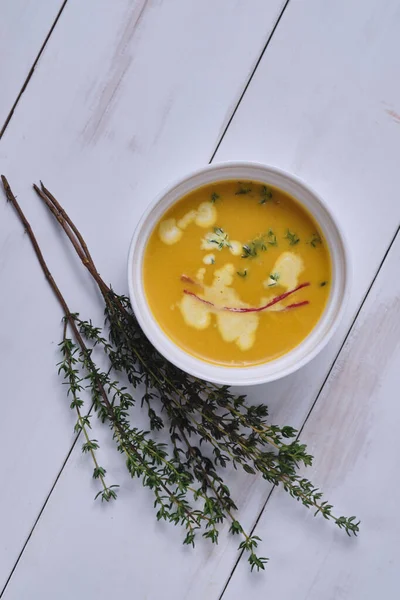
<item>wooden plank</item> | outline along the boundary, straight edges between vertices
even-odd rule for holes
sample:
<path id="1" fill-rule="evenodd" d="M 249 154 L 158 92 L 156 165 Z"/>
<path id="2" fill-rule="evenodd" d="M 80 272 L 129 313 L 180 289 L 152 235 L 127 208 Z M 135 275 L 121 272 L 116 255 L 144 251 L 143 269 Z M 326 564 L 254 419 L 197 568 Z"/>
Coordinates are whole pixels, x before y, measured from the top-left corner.
<path id="1" fill-rule="evenodd" d="M 349 3 L 343 0 L 332 3 L 327 0 L 292 0 L 287 9 L 216 156 L 217 161 L 231 160 L 243 157 L 277 166 L 299 176 L 324 197 L 340 224 L 348 243 L 353 269 L 350 301 L 343 323 L 333 340 L 318 357 L 298 373 L 265 387 L 249 390 L 255 402 L 267 396 L 272 419 L 279 423 L 290 423 L 299 428 L 309 412 L 365 293 L 400 222 L 400 207 L 395 194 L 400 182 L 397 158 L 400 154 L 400 130 L 396 116 L 400 109 L 400 81 L 396 76 L 400 68 L 400 12 L 397 0 L 359 0 Z"/>
<path id="2" fill-rule="evenodd" d="M 395 75 L 400 69 L 400 41 L 398 35 L 400 16 L 398 3 L 391 0 L 383 2 L 304 2 L 298 1 L 291 2 L 228 132 L 216 156 L 217 161 L 238 158 L 244 146 L 250 159 L 271 163 L 296 174 L 314 187 L 326 200 L 336 215 L 348 240 L 353 266 L 352 291 L 348 309 L 342 325 L 334 339 L 319 357 L 298 373 L 264 389 L 271 411 L 271 419 L 278 423 L 290 423 L 299 429 L 310 411 L 364 295 L 400 222 L 400 209 L 392 190 L 398 189 L 399 179 L 396 158 L 400 152 L 400 137 L 397 118 L 400 84 Z M 250 392 L 255 401 L 261 400 L 262 391 L 258 389 Z M 235 589 L 237 578 L 233 577 L 230 584 Z M 345 512 L 347 503 L 337 508 Z M 316 484 L 323 484 L 316 474 Z M 264 593 L 266 584 L 259 584 Z M 275 546 L 270 545 L 273 558 Z M 247 569 L 242 564 L 241 574 Z"/>
<path id="3" fill-rule="evenodd" d="M 251 392 L 256 401 L 266 397 L 273 411 L 274 419 L 300 425 L 311 404 L 399 220 L 398 210 L 389 191 L 398 187 L 393 155 L 399 150 L 398 125 L 386 110 L 395 111 L 380 104 L 381 93 L 389 105 L 398 94 L 396 30 L 399 18 L 394 3 L 369 1 L 362 4 L 308 2 L 306 12 L 302 2 L 290 4 L 251 86 L 216 158 L 244 158 L 265 160 L 293 170 L 308 180 L 328 199 L 351 238 L 351 249 L 356 264 L 353 293 L 346 320 L 336 339 L 321 357 L 295 377 Z M 133 504 L 130 483 L 122 479 L 126 491 L 112 514 L 99 517 L 88 498 L 77 498 L 74 493 L 85 489 L 85 469 L 76 452 L 61 479 L 5 597 L 16 598 L 31 590 L 43 597 L 69 597 L 75 584 L 69 573 L 78 574 L 84 592 L 92 597 L 100 590 L 126 591 L 133 575 L 137 589 L 150 597 L 159 598 L 161 579 L 163 596 L 217 597 L 234 554 L 233 543 L 222 538 L 218 548 L 199 547 L 195 558 L 188 550 L 178 549 L 179 532 L 157 527 L 145 492 L 135 491 Z M 246 523 L 252 523 L 268 492 L 264 484 L 245 479 L 240 473 L 231 486 L 240 492 L 240 504 Z M 109 269 L 109 279 L 118 278 L 118 261 L 109 256 L 108 249 L 95 244 L 98 232 L 83 204 L 74 200 L 74 215 L 87 224 L 103 269 Z M 101 185 L 96 181 L 96 192 L 113 194 L 103 171 L 108 163 L 104 160 L 98 173 Z M 92 184 L 94 171 L 88 153 L 84 153 L 85 169 L 93 169 L 80 178 Z M 121 227 L 121 219 L 105 213 L 100 201 L 98 223 L 106 223 L 107 216 Z M 53 180 L 62 179 L 63 189 L 73 190 L 73 185 L 60 168 Z M 154 556 L 154 564 L 162 564 L 159 578 L 150 577 L 155 567 L 142 557 Z M 304 163 L 299 167 L 289 149 L 302 145 L 306 151 L 297 153 Z M 333 125 L 324 130 L 320 105 L 330 116 Z M 112 573 L 108 568 L 108 556 L 104 556 L 104 544 L 114 559 Z M 151 180 L 152 168 L 141 162 L 144 177 Z M 354 233 L 354 224 L 359 214 L 366 215 L 362 225 Z M 96 160 L 108 151 L 96 141 Z M 118 198 L 125 212 L 137 216 L 128 204 Z M 135 192 L 147 193 L 142 180 L 136 184 Z M 106 154 L 113 169 L 118 171 L 113 154 Z M 122 469 L 117 462 L 109 470 L 117 475 Z M 49 536 L 56 528 L 58 537 L 49 545 Z M 348 95 L 339 96 L 338 90 L 349 88 Z M 140 539 L 140 544 L 132 541 L 127 532 Z M 90 575 L 95 568 L 98 574 L 96 583 Z M 316 142 L 309 139 L 312 131 L 316 131 Z M 126 173 L 128 168 L 123 161 L 120 171 Z M 50 571 L 55 575 L 49 579 L 44 576 Z M 170 164 L 162 174 L 166 178 Z M 140 524 L 134 517 L 140 512 Z M 379 136 L 379 145 L 373 141 Z"/>
<path id="4" fill-rule="evenodd" d="M 329 2 L 294 0 L 288 7 L 217 154 L 216 160 L 230 160 L 242 156 L 244 147 L 247 158 L 273 164 L 296 174 L 313 187 L 323 196 L 336 216 L 347 238 L 353 269 L 350 301 L 343 323 L 334 339 L 314 361 L 296 374 L 265 387 L 251 390 L 251 397 L 258 402 L 263 395 L 268 398 L 272 419 L 279 423 L 290 423 L 297 428 L 301 426 L 313 403 L 386 250 L 400 222 L 400 207 L 395 194 L 400 182 L 397 158 L 400 153 L 400 134 L 398 122 L 393 114 L 399 112 L 400 82 L 395 75 L 400 69 L 400 10 L 396 1 Z"/>
<path id="5" fill-rule="evenodd" d="M 398 275 L 400 260 L 400 238 L 399 234 L 342 351 L 315 409 L 307 423 L 303 435 L 317 456 L 311 474 L 328 493 L 331 501 L 349 514 L 356 513 L 361 520 L 361 530 L 357 539 L 349 539 L 333 527 L 296 506 L 279 490 L 274 490 L 268 507 L 257 527 L 257 533 L 267 539 L 272 555 L 266 578 L 250 577 L 244 565 L 240 564 L 223 598 L 233 600 L 245 597 L 264 599 L 266 592 L 283 600 L 331 600 L 373 600 L 378 597 L 390 598 L 396 595 L 400 565 L 398 542 L 400 538 L 400 523 L 398 507 L 400 502 L 400 483 L 398 477 L 398 455 L 395 448 L 400 421 L 399 389 L 400 385 L 400 281 Z"/>
<path id="6" fill-rule="evenodd" d="M 125 262 L 129 241 L 138 218 L 153 195 L 173 177 L 208 161 L 280 12 L 283 1 L 252 0 L 251 11 L 247 0 L 217 2 L 210 0 L 141 1 L 69 0 L 35 73 L 5 133 L 0 150 L 2 171 L 8 176 L 31 219 L 52 268 L 61 281 L 71 304 L 85 315 L 101 321 L 100 307 L 86 276 L 78 269 L 75 259 L 31 191 L 31 182 L 41 178 L 54 189 L 83 229 L 104 277 L 122 291 L 126 290 Z M 0 497 L 0 582 L 4 584 L 71 445 L 73 418 L 66 406 L 66 398 L 56 375 L 57 347 L 61 333 L 60 314 L 20 226 L 10 208 L 0 203 L 1 281 L 7 292 L 0 296 L 0 309 L 7 318 L 2 331 L 1 355 L 4 372 L 9 374 L 1 394 L 7 399 L 6 414 L 0 423 L 0 458 L 0 478 L 7 483 Z M 93 544 L 93 557 L 100 548 L 98 534 L 110 535 L 103 558 L 119 550 L 118 565 L 129 557 L 128 573 L 137 567 L 138 585 L 144 585 L 150 563 L 145 568 L 142 556 L 152 554 L 155 563 L 164 563 L 163 579 L 150 577 L 153 595 L 159 596 L 164 585 L 170 590 L 178 586 L 173 567 L 180 561 L 184 571 L 178 589 L 189 588 L 202 564 L 216 560 L 214 568 L 229 573 L 234 552 L 217 560 L 207 546 L 196 555 L 180 546 L 181 534 L 156 524 L 149 495 L 125 478 L 123 462 L 112 453 L 107 465 L 111 477 L 123 485 L 120 501 L 101 517 L 104 508 L 93 504 L 95 487 L 90 482 L 90 466 L 77 449 L 71 462 L 72 488 L 62 492 L 62 500 L 70 503 L 62 520 L 67 527 L 64 547 L 77 556 L 76 569 L 84 567 L 82 587 L 94 598 L 93 577 L 81 553 L 86 543 Z M 46 598 L 46 577 L 38 572 L 35 585 L 25 594 Z M 70 511 L 73 506 L 75 524 L 88 520 L 80 537 L 66 541 L 73 529 Z M 70 596 L 70 586 L 51 580 L 58 587 L 57 598 Z M 248 514 L 256 513 L 261 507 L 256 496 L 245 503 L 257 502 Z M 63 528 L 60 522 L 56 527 L 58 541 Z M 100 567 L 100 580 L 109 571 Z M 41 551 L 33 559 L 37 567 L 41 555 Z M 219 578 L 212 585 L 220 589 Z"/>
<path id="7" fill-rule="evenodd" d="M 0 96 L 0 133 L 16 100 L 36 60 L 44 42 L 49 33 L 60 10 L 64 4 L 63 0 L 48 0 L 39 3 L 33 0 L 4 0 L 1 5 L 0 34 L 0 78 L 2 92 Z"/>

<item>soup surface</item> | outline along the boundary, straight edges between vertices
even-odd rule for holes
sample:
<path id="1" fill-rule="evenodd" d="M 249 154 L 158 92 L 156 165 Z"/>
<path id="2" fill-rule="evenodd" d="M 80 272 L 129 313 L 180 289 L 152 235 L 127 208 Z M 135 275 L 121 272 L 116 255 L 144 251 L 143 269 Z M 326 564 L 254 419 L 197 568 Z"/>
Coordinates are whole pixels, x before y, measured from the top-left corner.
<path id="1" fill-rule="evenodd" d="M 170 339 L 193 356 L 217 364 L 235 366 L 249 366 L 269 361 L 286 353 L 299 344 L 311 331 L 321 316 L 329 295 L 331 271 L 329 252 L 321 232 L 311 216 L 296 200 L 280 189 L 257 182 L 223 181 L 198 188 L 181 199 L 165 213 L 151 234 L 145 250 L 143 269 L 144 286 L 148 303 L 157 322 Z"/>

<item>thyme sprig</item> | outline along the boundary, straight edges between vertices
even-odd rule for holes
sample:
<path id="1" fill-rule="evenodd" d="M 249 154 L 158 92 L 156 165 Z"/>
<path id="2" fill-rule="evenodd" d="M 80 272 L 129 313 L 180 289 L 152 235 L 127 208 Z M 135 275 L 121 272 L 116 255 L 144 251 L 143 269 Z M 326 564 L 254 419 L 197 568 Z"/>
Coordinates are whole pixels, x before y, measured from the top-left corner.
<path id="1" fill-rule="evenodd" d="M 267 241 L 267 234 L 261 234 L 250 241 L 242 247 L 242 253 L 241 258 L 254 258 L 258 256 L 259 252 L 264 252 L 268 250 Z"/>
<path id="2" fill-rule="evenodd" d="M 300 242 L 300 238 L 298 236 L 295 232 L 291 232 L 288 228 L 286 234 L 284 237 L 288 240 L 290 245 L 296 245 Z"/>
<path id="3" fill-rule="evenodd" d="M 212 205 L 213 204 L 214 204 L 220 199 L 220 195 L 216 192 L 213 192 L 210 197 Z"/>
<path id="4" fill-rule="evenodd" d="M 67 395 L 71 395 L 70 409 L 76 409 L 77 419 L 74 429 L 75 434 L 83 433 L 85 440 L 82 446 L 82 452 L 90 453 L 94 464 L 93 478 L 100 480 L 103 489 L 99 491 L 96 497 L 101 496 L 102 500 L 108 502 L 112 499 L 116 499 L 117 495 L 116 489 L 118 485 L 107 486 L 105 480 L 106 470 L 97 462 L 96 451 L 99 447 L 97 440 L 89 438 L 89 429 L 91 429 L 90 414 L 82 415 L 81 410 L 83 403 L 79 395 L 84 389 L 83 383 L 84 381 L 77 368 L 78 360 L 77 356 L 79 349 L 67 335 L 68 319 L 64 318 L 64 327 L 63 340 L 59 345 L 63 359 L 59 364 L 58 374 L 63 373 L 65 382 L 68 386 L 68 390 Z"/>
<path id="5" fill-rule="evenodd" d="M 280 274 L 278 273 L 272 273 L 269 275 L 269 279 L 272 280 L 272 283 L 269 283 L 268 286 L 269 287 L 277 285 L 278 282 L 280 278 Z"/>
<path id="6" fill-rule="evenodd" d="M 257 555 L 258 537 L 245 531 L 235 515 L 237 506 L 220 472 L 229 466 L 242 469 L 249 474 L 258 474 L 274 485 L 281 485 L 295 499 L 334 522 L 349 534 L 359 532 L 355 517 L 334 516 L 331 505 L 322 500 L 322 494 L 311 482 L 298 474 L 298 467 L 312 465 L 312 457 L 298 439 L 296 430 L 289 426 L 279 427 L 269 423 L 267 405 L 249 406 L 244 395 L 234 395 L 227 386 L 219 387 L 191 377 L 171 364 L 153 348 L 139 327 L 128 298 L 117 294 L 101 278 L 81 234 L 54 196 L 42 185 L 34 188 L 64 230 L 78 256 L 96 283 L 104 303 L 105 327 L 99 328 L 70 311 L 45 262 L 33 232 L 5 178 L 3 179 L 5 190 L 29 236 L 41 266 L 63 309 L 66 323 L 71 330 L 74 341 L 66 336 L 66 325 L 61 346 L 63 360 L 59 367 L 69 387 L 73 406 L 81 411 L 80 393 L 85 387 L 90 392 L 94 411 L 101 421 L 109 425 L 117 448 L 125 457 L 127 468 L 132 477 L 139 477 L 144 485 L 153 491 L 157 518 L 183 525 L 187 533 L 183 542 L 194 546 L 196 535 L 200 534 L 216 544 L 223 522 L 230 521 L 229 533 L 243 536 L 238 549 L 247 552 L 251 569 L 263 569 L 267 559 Z M 76 430 L 84 432 L 86 451 L 94 457 L 98 447 L 97 441 L 89 437 L 90 417 L 79 413 Z M 131 410 L 141 394 L 141 405 L 146 407 L 150 431 L 139 430 L 132 422 Z M 95 471 L 102 486 L 100 493 L 105 500 L 117 497 L 115 486 L 106 486 L 104 469 L 95 462 Z M 102 351 L 110 366 L 103 372 L 93 361 L 93 349 Z M 156 442 L 151 435 L 153 430 L 168 432 L 169 443 Z M 128 378 L 131 389 L 127 389 L 119 383 L 119 376 Z"/>
<path id="7" fill-rule="evenodd" d="M 252 191 L 252 182 L 243 182 L 239 181 L 237 185 L 238 185 L 237 192 L 236 190 L 235 195 L 246 195 L 251 193 Z"/>
<path id="8" fill-rule="evenodd" d="M 224 247 L 231 248 L 231 246 L 228 233 L 227 233 L 220 227 L 214 227 L 214 231 L 207 235 L 206 241 L 216 245 L 216 250 L 221 251 Z"/>
<path id="9" fill-rule="evenodd" d="M 267 241 L 270 246 L 277 246 L 278 244 L 276 235 L 272 229 L 269 229 L 266 235 Z"/>
<path id="10" fill-rule="evenodd" d="M 272 229 L 270 229 L 265 233 L 260 234 L 246 244 L 242 248 L 242 258 L 254 258 L 258 256 L 259 252 L 264 252 L 268 250 L 268 246 L 277 246 L 278 244 L 276 235 Z"/>
<path id="11" fill-rule="evenodd" d="M 318 234 L 320 233 L 313 233 L 313 234 L 309 242 L 312 247 L 315 248 L 320 245 L 322 245 L 322 240 L 320 235 Z"/>
<path id="12" fill-rule="evenodd" d="M 261 198 L 259 202 L 259 204 L 266 204 L 268 200 L 271 200 L 273 196 L 273 193 L 270 187 L 266 185 L 262 185 L 261 187 L 260 194 Z"/>

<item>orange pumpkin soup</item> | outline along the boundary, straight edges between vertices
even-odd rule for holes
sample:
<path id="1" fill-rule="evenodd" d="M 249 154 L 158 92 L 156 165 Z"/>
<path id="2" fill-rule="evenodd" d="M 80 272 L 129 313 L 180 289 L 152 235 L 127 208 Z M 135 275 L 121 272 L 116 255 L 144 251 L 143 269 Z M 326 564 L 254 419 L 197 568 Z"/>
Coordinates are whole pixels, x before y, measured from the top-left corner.
<path id="1" fill-rule="evenodd" d="M 322 315 L 329 294 L 331 271 L 329 252 L 321 231 L 309 213 L 291 196 L 279 189 L 259 182 L 222 181 L 198 188 L 175 203 L 163 216 L 152 232 L 145 251 L 143 270 L 144 286 L 149 306 L 159 325 L 171 340 L 190 354 L 211 363 L 232 366 L 250 366 L 266 362 L 285 354 L 299 344 L 312 330 Z"/>

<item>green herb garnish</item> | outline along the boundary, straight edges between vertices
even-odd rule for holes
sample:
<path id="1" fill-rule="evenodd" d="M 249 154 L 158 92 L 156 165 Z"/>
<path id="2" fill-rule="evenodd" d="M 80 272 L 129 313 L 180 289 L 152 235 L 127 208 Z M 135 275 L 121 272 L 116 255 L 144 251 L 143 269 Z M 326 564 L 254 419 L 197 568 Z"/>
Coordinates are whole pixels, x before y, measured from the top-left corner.
<path id="1" fill-rule="evenodd" d="M 225 247 L 230 248 L 231 246 L 229 240 L 229 236 L 221 227 L 214 228 L 214 233 L 210 235 L 206 240 L 211 243 L 216 244 L 218 250 L 222 250 Z"/>
<path id="2" fill-rule="evenodd" d="M 252 192 L 251 182 L 246 183 L 240 182 L 238 182 L 239 189 L 235 192 L 235 195 L 244 195 L 248 194 Z"/>
<path id="3" fill-rule="evenodd" d="M 242 270 L 244 271 L 237 271 L 237 275 L 243 278 L 245 278 L 247 275 L 247 269 Z"/>
<path id="4" fill-rule="evenodd" d="M 247 244 L 242 247 L 243 252 L 241 256 L 243 258 L 253 258 L 257 256 L 257 253 L 253 245 L 251 244 L 247 245 Z"/>
<path id="5" fill-rule="evenodd" d="M 261 194 L 261 200 L 258 202 L 261 204 L 265 204 L 268 200 L 272 198 L 273 194 L 271 189 L 268 186 L 264 185 L 261 188 L 260 196 Z"/>
<path id="6" fill-rule="evenodd" d="M 327 281 L 323 281 L 320 283 L 320 287 L 325 287 L 328 283 Z"/>
<path id="7" fill-rule="evenodd" d="M 271 287 L 276 285 L 280 278 L 280 274 L 278 273 L 273 273 L 269 275 L 269 278 L 274 282 L 270 284 L 269 283 L 268 287 Z"/>
<path id="8" fill-rule="evenodd" d="M 267 246 L 266 235 L 262 234 L 247 244 L 243 245 L 243 249 L 242 258 L 255 258 L 258 254 L 259 250 L 263 252 L 267 250 Z"/>
<path id="9" fill-rule="evenodd" d="M 291 232 L 288 228 L 286 235 L 284 236 L 286 240 L 287 238 L 288 240 L 290 245 L 295 245 L 299 243 L 300 239 L 297 235 L 298 234 Z"/>
<path id="10" fill-rule="evenodd" d="M 211 195 L 211 202 L 214 204 L 220 197 L 220 195 L 218 193 L 214 192 Z"/>
<path id="11" fill-rule="evenodd" d="M 270 230 L 267 233 L 267 240 L 269 245 L 273 246 L 277 246 L 277 239 L 275 234 L 272 229 L 268 229 Z"/>
<path id="12" fill-rule="evenodd" d="M 322 240 L 319 234 L 318 233 L 314 233 L 309 243 L 314 248 L 318 247 L 316 246 L 322 244 Z"/>

